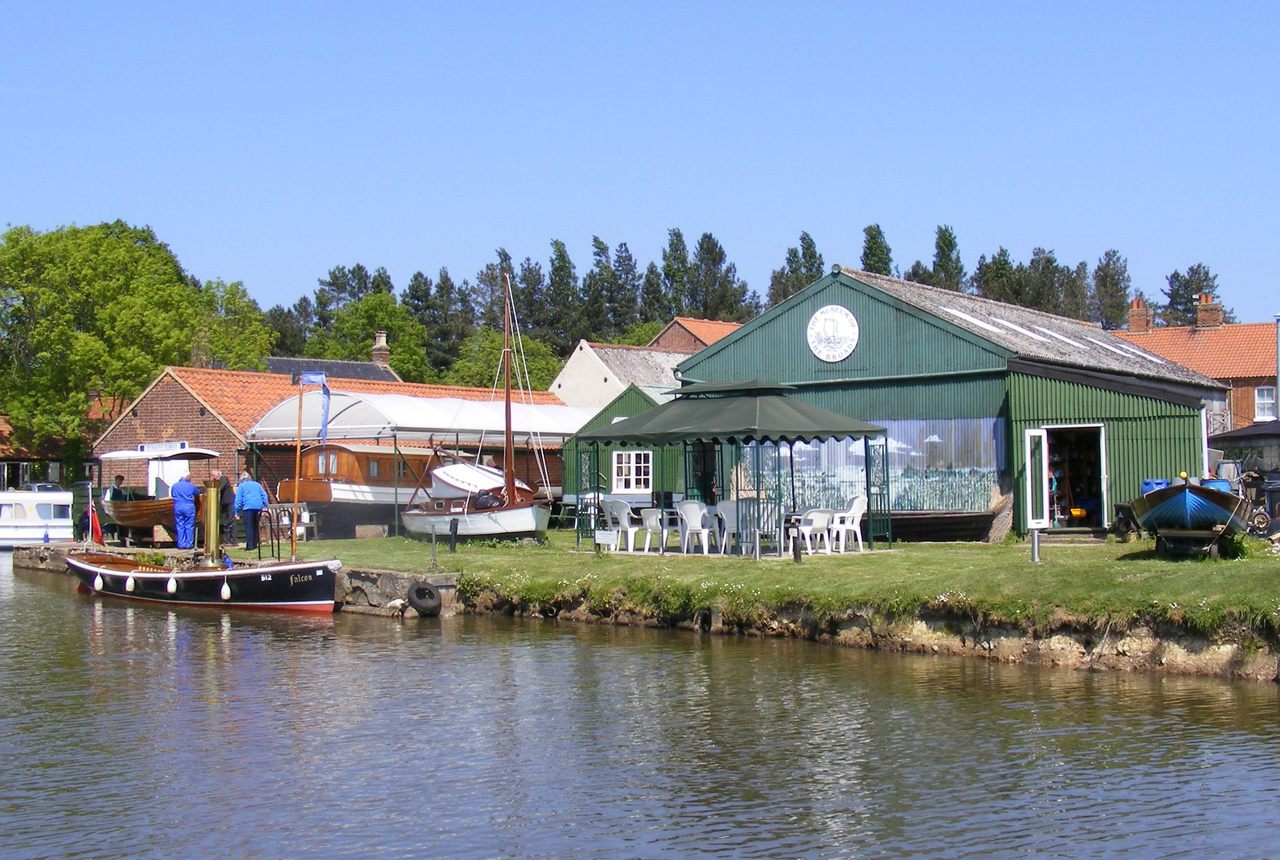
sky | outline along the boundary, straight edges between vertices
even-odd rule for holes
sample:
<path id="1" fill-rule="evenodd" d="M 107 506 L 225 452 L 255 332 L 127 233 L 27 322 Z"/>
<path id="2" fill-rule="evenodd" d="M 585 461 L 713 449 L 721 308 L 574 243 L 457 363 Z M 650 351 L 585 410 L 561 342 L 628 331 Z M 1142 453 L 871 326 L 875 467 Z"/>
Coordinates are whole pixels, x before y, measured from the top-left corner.
<path id="1" fill-rule="evenodd" d="M 967 270 L 1002 246 L 1024 262 L 1041 246 L 1066 263 L 1094 263 L 1111 247 L 1127 258 L 1134 290 L 1159 299 L 1167 275 L 1201 261 L 1218 275 L 1219 294 L 1241 321 L 1272 321 L 1280 309 L 1280 289 L 1267 273 L 1280 229 L 1279 3 L 679 2 L 498 3 L 48 2 L 8 0 L 0 33 L 0 224 L 45 230 L 117 220 L 150 225 L 196 278 L 240 281 L 264 309 L 309 295 L 334 265 L 385 266 L 400 289 L 415 271 L 472 279 L 500 248 L 547 264 L 552 239 L 564 240 L 580 276 L 591 268 L 591 237 L 628 245 L 641 265 L 660 259 L 670 228 L 680 228 L 691 248 L 704 231 L 716 235 L 742 278 L 760 294 L 805 230 L 827 262 L 858 266 L 865 226 L 879 223 L 903 272 L 918 258 L 931 263 L 936 226 L 952 226 Z"/>

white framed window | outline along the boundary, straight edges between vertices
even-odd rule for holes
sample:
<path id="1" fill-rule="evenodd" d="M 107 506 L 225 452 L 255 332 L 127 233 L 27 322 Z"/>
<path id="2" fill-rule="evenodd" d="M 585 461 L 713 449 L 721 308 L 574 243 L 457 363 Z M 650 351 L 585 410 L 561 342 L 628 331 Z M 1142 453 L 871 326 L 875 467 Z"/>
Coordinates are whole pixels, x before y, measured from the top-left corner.
<path id="1" fill-rule="evenodd" d="M 613 482 L 612 493 L 622 493 L 650 492 L 652 488 L 652 452 L 648 450 L 618 450 L 613 452 Z"/>
<path id="2" fill-rule="evenodd" d="M 1277 416 L 1276 386 L 1260 386 L 1255 389 L 1255 404 L 1254 417 L 1255 421 L 1275 420 Z"/>
<path id="3" fill-rule="evenodd" d="M 326 452 L 322 451 L 317 454 L 317 474 L 321 475 L 337 473 L 337 451 Z"/>

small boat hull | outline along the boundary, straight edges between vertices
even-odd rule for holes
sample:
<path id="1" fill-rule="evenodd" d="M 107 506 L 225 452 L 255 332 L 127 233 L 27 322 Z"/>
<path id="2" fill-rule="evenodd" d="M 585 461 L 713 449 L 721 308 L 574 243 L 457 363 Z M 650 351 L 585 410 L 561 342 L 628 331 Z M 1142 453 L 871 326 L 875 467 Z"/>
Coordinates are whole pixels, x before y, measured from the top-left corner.
<path id="1" fill-rule="evenodd" d="M 102 552 L 86 552 L 67 555 L 67 569 L 93 594 L 160 604 L 318 613 L 331 613 L 335 610 L 336 574 L 341 565 L 337 560 L 282 562 L 237 565 L 230 569 L 197 567 L 177 570 L 138 562 L 128 556 Z"/>
<path id="2" fill-rule="evenodd" d="M 1163 531 L 1217 530 L 1225 534 L 1247 531 L 1249 500 L 1228 492 L 1189 483 L 1181 483 L 1148 492 L 1129 503 L 1138 522 L 1145 530 L 1159 534 Z"/>
<path id="3" fill-rule="evenodd" d="M 417 510 L 403 511 L 401 517 L 405 530 L 413 537 L 429 537 L 433 531 L 440 537 L 448 537 L 451 532 L 451 523 L 456 520 L 458 537 L 467 539 L 535 537 L 545 536 L 550 520 L 550 511 L 544 505 L 527 504 L 509 507 L 484 510 L 464 510 L 453 512 L 432 512 Z"/>
<path id="4" fill-rule="evenodd" d="M 172 498 L 128 500 L 111 500 L 103 498 L 102 503 L 103 509 L 112 522 L 122 527 L 134 529 L 143 529 L 161 526 L 171 532 L 175 531 L 173 502 Z M 199 523 L 203 515 L 203 496 L 196 496 L 196 510 L 195 521 Z"/>

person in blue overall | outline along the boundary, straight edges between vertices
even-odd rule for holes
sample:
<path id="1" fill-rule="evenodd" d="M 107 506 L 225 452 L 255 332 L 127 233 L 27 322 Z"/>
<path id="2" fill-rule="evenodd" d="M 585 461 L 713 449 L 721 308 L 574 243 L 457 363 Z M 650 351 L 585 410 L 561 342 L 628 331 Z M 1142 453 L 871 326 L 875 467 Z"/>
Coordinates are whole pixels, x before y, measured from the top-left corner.
<path id="1" fill-rule="evenodd" d="M 259 514 L 268 506 L 268 497 L 262 485 L 252 479 L 246 470 L 241 475 L 236 488 L 234 509 L 236 518 L 243 520 L 245 531 L 245 548 L 249 550 L 256 549 L 259 543 Z"/>
<path id="2" fill-rule="evenodd" d="M 196 497 L 202 492 L 202 488 L 196 486 L 190 479 L 189 475 L 184 475 L 171 487 L 171 496 L 173 501 L 175 525 L 177 534 L 176 546 L 180 549 L 189 549 L 195 547 L 195 529 Z"/>

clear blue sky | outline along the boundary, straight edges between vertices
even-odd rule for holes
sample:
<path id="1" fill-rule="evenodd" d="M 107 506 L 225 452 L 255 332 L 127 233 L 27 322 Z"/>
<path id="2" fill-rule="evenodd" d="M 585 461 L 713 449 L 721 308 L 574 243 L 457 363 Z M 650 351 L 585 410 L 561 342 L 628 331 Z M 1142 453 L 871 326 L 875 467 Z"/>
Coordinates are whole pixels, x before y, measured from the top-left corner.
<path id="1" fill-rule="evenodd" d="M 240 280 L 264 308 L 309 294 L 333 265 L 386 266 L 400 288 L 415 270 L 472 279 L 498 247 L 545 262 L 552 238 L 564 239 L 581 275 L 589 269 L 591 236 L 628 244 L 641 263 L 659 258 L 669 228 L 715 233 L 743 278 L 761 294 L 802 230 L 811 233 L 828 262 L 857 265 L 866 224 L 881 223 L 900 269 L 932 256 L 935 226 L 953 225 L 967 269 L 1002 244 L 1022 261 L 1039 245 L 1091 266 L 1112 246 L 1127 256 L 1134 287 L 1157 297 L 1169 272 L 1203 261 L 1219 276 L 1220 293 L 1243 321 L 1271 320 L 1280 309 L 1275 267 L 1280 218 L 1279 3 L 555 3 L 62 3 L 10 1 L 0 19 L 0 223 L 45 229 L 117 219 L 151 225 L 196 277 Z"/>

